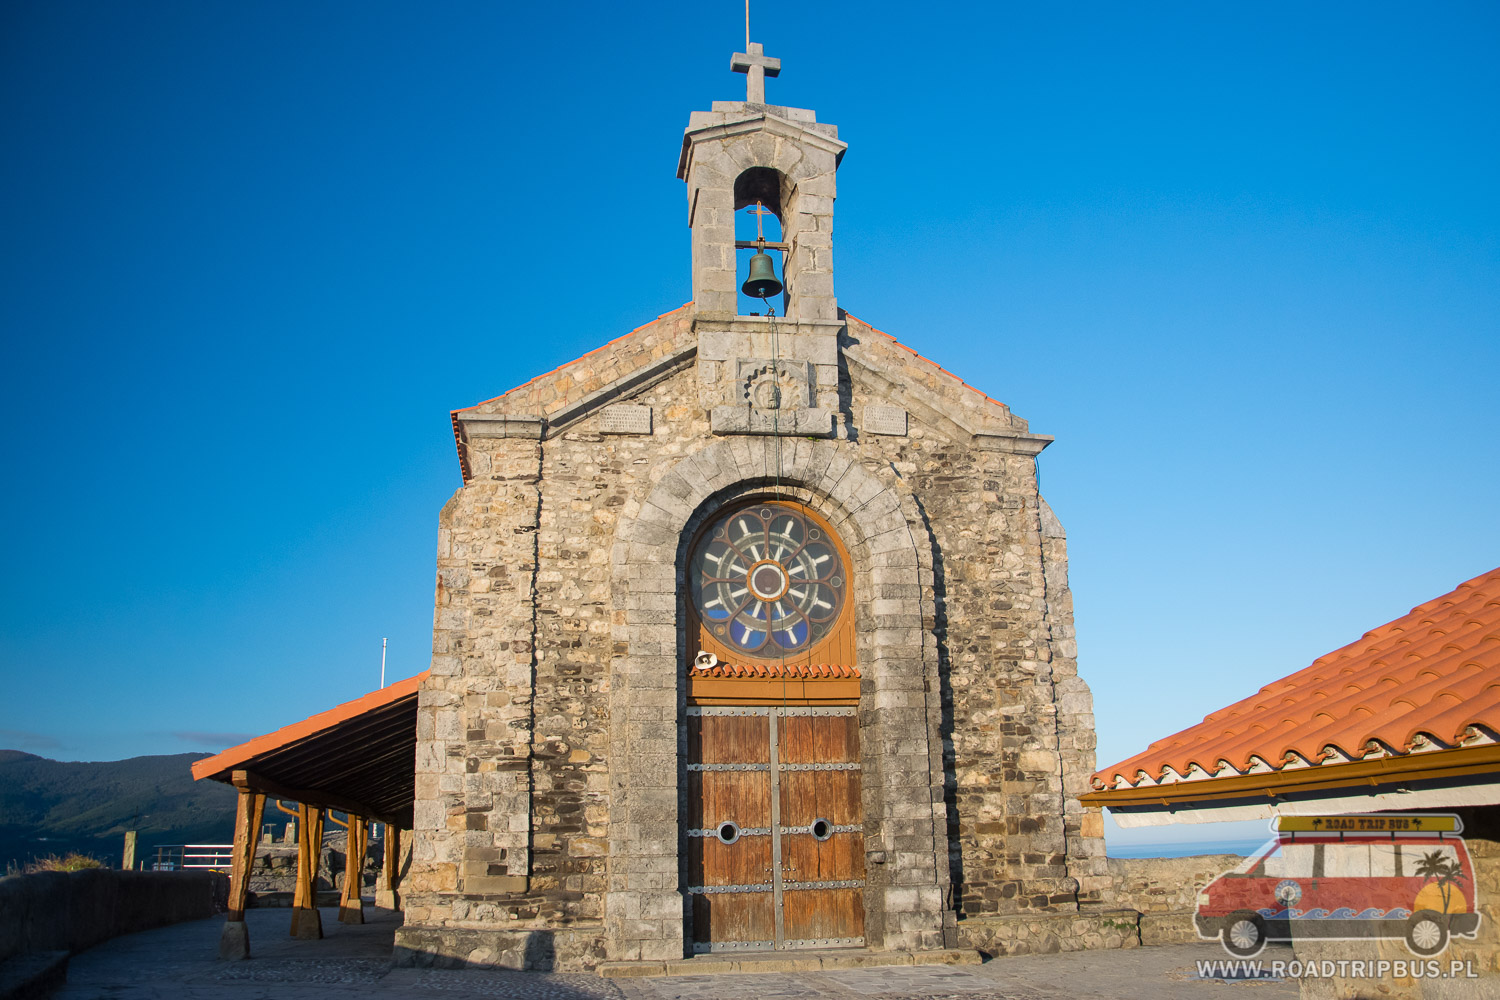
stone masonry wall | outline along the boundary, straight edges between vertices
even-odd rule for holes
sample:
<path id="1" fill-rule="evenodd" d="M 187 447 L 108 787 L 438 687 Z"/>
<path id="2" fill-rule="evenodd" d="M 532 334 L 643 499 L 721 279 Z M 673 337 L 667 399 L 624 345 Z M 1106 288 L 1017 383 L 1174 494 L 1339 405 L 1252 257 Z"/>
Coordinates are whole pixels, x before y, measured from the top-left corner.
<path id="1" fill-rule="evenodd" d="M 432 667 L 418 700 L 414 858 L 405 883 L 408 923 L 504 919 L 493 901 L 526 891 L 530 866 L 531 836 L 532 695 L 535 648 L 535 601 L 538 510 L 539 442 L 522 438 L 487 439 L 482 478 L 477 478 L 449 500 L 440 517 Z"/>
<path id="2" fill-rule="evenodd" d="M 678 371 L 629 400 L 652 408 L 655 427 L 651 435 L 601 434 L 597 414 L 544 442 L 520 437 L 488 437 L 467 442 L 474 479 L 445 507 L 440 532 L 439 578 L 433 680 L 424 690 L 419 719 L 417 851 L 406 885 L 407 926 L 473 932 L 504 930 L 537 967 L 590 966 L 603 957 L 603 912 L 608 870 L 610 662 L 617 651 L 609 630 L 621 614 L 612 606 L 610 554 L 618 514 L 627 503 L 637 505 L 656 475 L 708 432 L 691 371 Z M 615 357 L 646 365 L 679 348 L 667 336 L 678 328 L 670 314 L 652 325 L 585 359 L 599 372 L 620 376 Z M 482 405 L 487 412 L 525 411 L 538 402 L 555 413 L 599 388 L 597 374 L 584 379 L 570 368 L 561 390 L 545 379 Z M 471 933 L 439 937 L 402 931 L 406 946 L 472 945 L 471 964 L 482 964 L 485 943 Z M 424 743 L 436 733 L 460 734 L 442 753 Z M 539 933 L 551 936 L 543 958 L 535 958 Z M 661 877 L 676 886 L 676 870 Z"/>
<path id="3" fill-rule="evenodd" d="M 1066 536 L 1038 493 L 1032 456 L 978 446 L 965 427 L 986 432 L 996 448 L 1028 433 L 1027 425 L 1004 407 L 878 331 L 851 317 L 843 351 L 848 363 L 853 417 L 861 453 L 890 465 L 910 483 L 936 538 L 939 560 L 937 630 L 950 709 L 953 794 L 949 813 L 951 864 L 963 917 L 1107 902 L 1107 882 L 1100 816 L 1087 817 L 1074 799 L 1094 769 L 1092 698 L 1077 672 L 1070 592 L 1067 588 Z M 857 433 L 863 403 L 890 400 L 911 410 L 908 436 Z"/>
<path id="4" fill-rule="evenodd" d="M 1216 854 L 1175 858 L 1108 859 L 1108 868 L 1115 906 L 1138 911 L 1141 943 L 1145 945 L 1192 942 L 1200 940 L 1193 921 L 1198 891 L 1214 879 L 1243 862 L 1244 858 L 1237 855 Z"/>

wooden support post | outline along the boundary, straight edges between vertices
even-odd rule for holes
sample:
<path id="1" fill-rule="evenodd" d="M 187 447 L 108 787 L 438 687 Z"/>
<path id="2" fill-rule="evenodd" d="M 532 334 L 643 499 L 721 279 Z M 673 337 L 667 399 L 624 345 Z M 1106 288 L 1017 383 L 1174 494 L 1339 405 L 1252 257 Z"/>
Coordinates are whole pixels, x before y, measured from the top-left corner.
<path id="1" fill-rule="evenodd" d="M 134 870 L 136 863 L 138 832 L 134 830 L 124 832 L 124 845 L 121 866 L 122 870 Z"/>
<path id="2" fill-rule="evenodd" d="M 383 853 L 381 875 L 377 883 L 376 906 L 393 910 L 401 909 L 399 896 L 401 845 L 402 830 L 396 826 L 387 822 L 383 840 Z"/>
<path id="3" fill-rule="evenodd" d="M 249 939 L 244 917 L 250 879 L 264 806 L 265 796 L 251 789 L 245 782 L 243 772 L 233 772 L 232 779 L 238 790 L 231 875 L 226 923 L 221 935 L 218 957 L 228 960 L 249 958 Z"/>
<path id="4" fill-rule="evenodd" d="M 320 915 L 317 906 L 317 880 L 320 863 L 323 823 L 323 809 L 299 803 L 298 833 L 299 837 L 297 880 L 295 887 L 290 935 L 301 940 L 317 940 L 323 937 Z"/>
<path id="5" fill-rule="evenodd" d="M 351 813 L 347 820 L 346 861 L 339 917 L 340 922 L 351 924 L 364 924 L 361 895 L 364 860 L 367 848 L 367 825 L 363 817 Z"/>
<path id="6" fill-rule="evenodd" d="M 296 873 L 293 888 L 293 903 L 291 916 L 290 935 L 296 938 L 302 912 L 306 906 L 304 888 L 306 881 L 304 870 L 306 866 L 306 854 L 305 833 L 307 825 L 307 806 L 299 803 L 297 819 L 295 823 L 298 840 Z"/>

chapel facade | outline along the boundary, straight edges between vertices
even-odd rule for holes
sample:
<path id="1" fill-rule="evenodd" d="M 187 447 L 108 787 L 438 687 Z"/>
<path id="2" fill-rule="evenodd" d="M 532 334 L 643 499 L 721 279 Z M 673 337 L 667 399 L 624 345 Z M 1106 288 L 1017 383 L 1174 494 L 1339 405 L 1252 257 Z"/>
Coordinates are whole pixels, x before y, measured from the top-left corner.
<path id="1" fill-rule="evenodd" d="M 452 417 L 464 484 L 440 512 L 433 660 L 419 697 L 413 846 L 397 961 L 581 969 L 612 961 L 667 961 L 702 953 L 840 948 L 913 951 L 965 947 L 1097 905 L 1107 890 L 1100 812 L 1078 805 L 1095 767 L 1091 693 L 1078 674 L 1064 532 L 1038 491 L 1036 455 L 1050 442 L 1004 406 L 840 308 L 835 295 L 832 244 L 837 172 L 846 145 L 810 111 L 766 104 L 763 79 L 780 68 L 754 44 L 734 59 L 749 81 L 747 98 L 691 114 L 678 159 L 691 232 L 693 301 L 554 371 Z M 760 308 L 740 305 L 746 250 L 781 257 Z M 779 225 L 779 239 L 736 238 L 735 214 L 750 210 Z"/>

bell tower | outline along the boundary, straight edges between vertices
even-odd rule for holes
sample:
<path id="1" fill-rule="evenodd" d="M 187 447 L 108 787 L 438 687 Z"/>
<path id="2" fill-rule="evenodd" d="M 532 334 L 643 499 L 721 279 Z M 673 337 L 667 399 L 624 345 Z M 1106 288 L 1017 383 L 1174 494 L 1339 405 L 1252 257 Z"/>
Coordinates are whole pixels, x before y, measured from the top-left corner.
<path id="1" fill-rule="evenodd" d="M 731 70 L 747 74 L 745 101 L 714 101 L 709 112 L 692 112 L 681 148 L 677 175 L 686 182 L 692 249 L 692 286 L 700 384 L 714 434 L 783 434 L 833 436 L 838 405 L 837 337 L 842 325 L 833 286 L 832 240 L 837 168 L 846 148 L 834 125 L 817 122 L 814 111 L 766 104 L 765 80 L 780 75 L 780 59 L 764 55 L 762 44 L 747 42 L 746 51 L 732 55 Z M 754 242 L 736 239 L 735 212 L 762 208 L 780 222 L 781 240 L 763 242 L 785 290 L 767 300 L 776 315 L 741 315 L 737 293 L 750 274 L 738 266 L 737 251 L 757 246 Z M 757 277 L 764 278 L 765 260 L 760 260 Z"/>

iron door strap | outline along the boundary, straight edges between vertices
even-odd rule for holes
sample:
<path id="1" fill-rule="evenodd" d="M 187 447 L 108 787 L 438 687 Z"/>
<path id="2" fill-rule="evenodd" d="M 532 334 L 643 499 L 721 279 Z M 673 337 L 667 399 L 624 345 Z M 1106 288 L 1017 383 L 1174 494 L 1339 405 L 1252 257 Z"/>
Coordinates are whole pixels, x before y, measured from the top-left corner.
<path id="1" fill-rule="evenodd" d="M 712 828 L 701 828 L 689 829 L 685 832 L 687 837 L 700 838 L 715 838 L 720 836 L 720 831 L 718 827 Z M 740 828 L 736 831 L 739 837 L 767 836 L 771 834 L 771 828 Z"/>
<path id="2" fill-rule="evenodd" d="M 859 710 L 853 706 L 803 706 L 801 707 L 779 707 L 775 709 L 773 714 L 777 716 L 805 716 L 822 717 L 855 716 Z"/>
<path id="3" fill-rule="evenodd" d="M 744 951 L 767 950 L 774 948 L 776 942 L 769 940 L 758 941 L 694 942 L 693 947 L 694 954 L 703 954 L 733 951 Z"/>
<path id="4" fill-rule="evenodd" d="M 863 824 L 842 824 L 829 826 L 829 832 L 833 834 L 863 833 L 864 829 Z M 812 823 L 805 826 L 783 826 L 779 829 L 780 834 L 813 834 Z M 697 835 L 690 831 L 689 836 Z"/>
<path id="5" fill-rule="evenodd" d="M 865 883 L 863 879 L 857 880 L 834 880 L 795 882 L 788 881 L 781 884 L 782 891 L 788 891 L 838 889 L 864 888 Z"/>
<path id="6" fill-rule="evenodd" d="M 865 937 L 861 937 L 810 939 L 795 939 L 786 941 L 784 946 L 788 949 L 814 949 L 836 947 L 865 947 Z"/>

